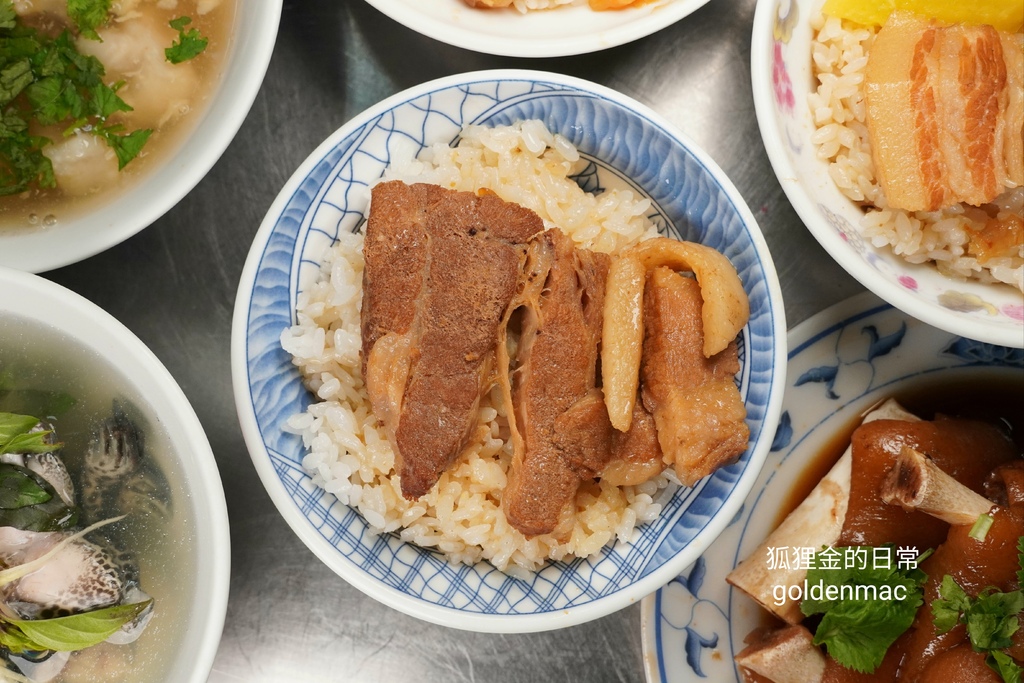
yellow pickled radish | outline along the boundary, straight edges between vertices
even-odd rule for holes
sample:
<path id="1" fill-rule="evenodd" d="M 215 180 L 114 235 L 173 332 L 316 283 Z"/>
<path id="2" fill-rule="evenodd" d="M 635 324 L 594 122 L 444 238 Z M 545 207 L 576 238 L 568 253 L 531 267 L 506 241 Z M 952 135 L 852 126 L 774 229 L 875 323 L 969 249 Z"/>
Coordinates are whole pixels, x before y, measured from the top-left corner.
<path id="1" fill-rule="evenodd" d="M 1024 20 L 1024 3 L 1020 0 L 985 0 L 981 2 L 965 2 L 961 0 L 826 0 L 822 11 L 829 16 L 834 16 L 865 25 L 883 25 L 891 12 L 896 9 L 909 11 L 945 23 L 988 24 L 999 30 L 1014 32 L 1021 30 Z"/>

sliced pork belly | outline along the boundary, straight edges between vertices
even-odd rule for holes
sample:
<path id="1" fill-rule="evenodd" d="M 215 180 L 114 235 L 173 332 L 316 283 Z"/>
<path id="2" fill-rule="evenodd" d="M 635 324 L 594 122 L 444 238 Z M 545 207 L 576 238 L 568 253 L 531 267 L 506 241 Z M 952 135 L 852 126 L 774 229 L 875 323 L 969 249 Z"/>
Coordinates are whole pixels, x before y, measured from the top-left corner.
<path id="1" fill-rule="evenodd" d="M 942 26 L 906 11 L 894 11 L 877 36 L 869 52 L 865 78 L 868 131 L 878 179 L 890 208 L 932 211 L 961 202 L 976 205 L 988 203 L 1008 189 L 1024 184 L 1024 95 L 1021 91 L 1024 66 L 1021 38 L 988 26 L 968 25 Z"/>
<path id="2" fill-rule="evenodd" d="M 641 369 L 643 403 L 654 417 L 664 460 L 673 465 L 681 481 L 688 487 L 745 451 L 749 436 L 749 429 L 745 422 L 745 407 L 733 379 L 739 368 L 736 344 L 732 341 L 725 350 L 709 358 L 703 356 L 702 298 L 697 280 L 681 275 L 666 267 L 659 267 L 649 272 L 644 301 L 645 336 Z"/>
<path id="3" fill-rule="evenodd" d="M 618 486 L 637 485 L 647 481 L 661 473 L 666 466 L 658 439 L 657 428 L 653 416 L 643 404 L 641 396 L 635 401 L 629 430 L 625 432 L 613 431 L 612 438 L 610 460 L 600 474 L 602 481 Z"/>
<path id="4" fill-rule="evenodd" d="M 609 456 L 612 430 L 597 382 L 598 347 L 601 335 L 604 288 L 610 259 L 605 255 L 575 248 L 570 238 L 555 228 L 538 235 L 530 245 L 522 290 L 514 305 L 522 308 L 522 327 L 512 388 L 514 453 L 502 504 L 511 525 L 528 536 L 552 533 L 571 523 L 576 492 L 581 481 L 599 475 Z"/>
<path id="5" fill-rule="evenodd" d="M 381 420 L 394 451 L 403 495 L 412 500 L 425 494 L 464 449 L 477 417 L 480 397 L 491 381 L 498 327 L 516 291 L 528 239 L 544 227 L 535 213 L 491 195 L 458 192 L 427 184 L 408 185 L 395 181 L 374 186 L 364 246 L 365 266 L 363 281 L 362 330 L 364 376 L 375 415 Z"/>

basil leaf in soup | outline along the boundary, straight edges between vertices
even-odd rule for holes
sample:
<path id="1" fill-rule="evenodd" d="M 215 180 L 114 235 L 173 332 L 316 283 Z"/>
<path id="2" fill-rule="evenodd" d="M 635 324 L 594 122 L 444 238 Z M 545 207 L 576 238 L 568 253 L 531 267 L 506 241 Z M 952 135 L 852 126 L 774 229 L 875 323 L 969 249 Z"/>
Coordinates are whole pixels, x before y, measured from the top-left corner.
<path id="1" fill-rule="evenodd" d="M 66 505 L 49 483 L 42 477 L 28 469 L 10 463 L 0 463 L 0 526 L 10 526 L 22 530 L 44 532 L 64 530 L 74 526 L 77 522 L 78 516 L 77 510 Z"/>

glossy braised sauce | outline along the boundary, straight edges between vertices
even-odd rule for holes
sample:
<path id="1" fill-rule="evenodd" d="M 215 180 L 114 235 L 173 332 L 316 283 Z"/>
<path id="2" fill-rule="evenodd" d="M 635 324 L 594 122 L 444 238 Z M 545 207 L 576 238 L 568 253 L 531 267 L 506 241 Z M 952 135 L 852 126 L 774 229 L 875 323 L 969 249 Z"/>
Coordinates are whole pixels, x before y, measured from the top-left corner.
<path id="1" fill-rule="evenodd" d="M 970 381 L 921 383 L 892 395 L 904 408 L 927 421 L 940 420 L 934 424 L 924 423 L 909 430 L 924 435 L 929 447 L 946 448 L 948 463 L 942 465 L 960 470 L 960 480 L 981 492 L 989 473 L 999 462 L 1024 463 L 1024 376 L 1009 368 L 1004 378 Z M 1002 590 L 1013 590 L 1017 565 L 1016 542 L 1024 530 L 1024 506 L 1017 504 L 1000 509 L 984 543 L 978 543 L 968 537 L 969 527 L 953 527 L 918 513 L 905 513 L 900 509 L 880 510 L 881 524 L 882 529 L 872 529 L 872 524 L 863 524 L 863 517 L 872 515 L 872 505 L 857 500 L 856 465 L 851 492 L 852 524 L 846 523 L 839 545 L 891 542 L 885 534 L 904 525 L 903 540 L 939 548 L 921 567 L 931 576 L 925 587 L 926 605 L 936 598 L 941 577 L 949 573 L 972 594 L 993 583 Z M 930 627 L 930 611 L 922 610 L 914 627 L 894 643 L 879 669 L 871 674 L 858 674 L 829 660 L 822 683 L 859 683 L 869 681 L 998 681 L 981 657 L 971 651 L 962 626 L 940 637 Z M 843 454 L 852 439 L 867 440 L 867 436 L 902 439 L 899 427 L 879 421 L 858 432 L 861 419 L 859 415 L 833 437 L 806 466 L 781 507 L 777 523 L 797 507 Z M 952 418 L 967 430 L 981 433 L 985 452 L 974 458 L 972 447 L 949 448 L 939 437 L 945 418 Z M 748 638 L 748 643 L 782 624 L 766 613 L 759 628 Z M 1018 657 L 1024 647 L 1024 638 L 1016 637 L 1011 653 Z M 759 683 L 768 680 L 744 670 L 745 681 Z M 996 431 L 963 421 L 976 420 L 999 427 Z M 862 499 L 877 482 L 861 483 Z"/>

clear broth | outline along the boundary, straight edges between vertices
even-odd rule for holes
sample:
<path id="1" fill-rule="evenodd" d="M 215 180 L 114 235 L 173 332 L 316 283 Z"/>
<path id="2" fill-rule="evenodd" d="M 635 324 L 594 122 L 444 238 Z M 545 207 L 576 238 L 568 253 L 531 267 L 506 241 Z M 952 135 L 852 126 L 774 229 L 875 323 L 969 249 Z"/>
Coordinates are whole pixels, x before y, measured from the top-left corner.
<path id="1" fill-rule="evenodd" d="M 144 397 L 136 394 L 125 376 L 87 348 L 56 329 L 18 318 L 0 324 L 0 409 L 6 411 L 45 411 L 50 414 L 30 414 L 51 419 L 64 446 L 61 454 L 78 488 L 83 452 L 117 401 L 143 434 L 143 464 L 155 478 L 157 494 L 170 512 L 167 516 L 150 511 L 129 513 L 126 519 L 110 527 L 109 535 L 117 547 L 131 551 L 140 566 L 140 587 L 155 599 L 154 616 L 138 641 L 127 645 L 102 644 L 71 656 L 67 666 L 54 683 L 96 682 L 96 670 L 102 670 L 104 683 L 154 683 L 168 680 L 183 642 L 196 582 L 195 522 L 181 473 L 173 466 L 170 440 Z M 70 396 L 75 403 L 54 415 L 46 409 L 64 402 L 60 396 Z M 18 394 L 12 398 L 11 388 Z"/>

